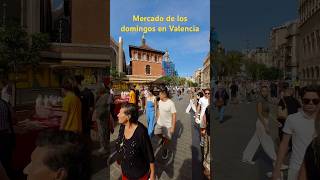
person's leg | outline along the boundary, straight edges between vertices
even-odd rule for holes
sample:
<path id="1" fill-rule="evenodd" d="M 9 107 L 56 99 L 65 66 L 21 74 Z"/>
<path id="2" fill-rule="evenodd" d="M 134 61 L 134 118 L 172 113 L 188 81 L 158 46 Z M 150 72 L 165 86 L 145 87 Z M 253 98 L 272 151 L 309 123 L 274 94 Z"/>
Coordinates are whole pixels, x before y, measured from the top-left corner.
<path id="1" fill-rule="evenodd" d="M 219 121 L 222 122 L 223 122 L 224 118 L 224 116 L 225 106 L 221 106 L 219 114 Z"/>
<path id="2" fill-rule="evenodd" d="M 149 108 L 146 108 L 146 116 L 147 126 L 148 134 L 150 137 L 151 125 L 150 122 L 151 124 L 151 119 L 150 115 Z"/>
<path id="3" fill-rule="evenodd" d="M 298 180 L 299 170 L 297 170 L 290 168 L 288 171 L 288 176 L 287 180 Z"/>
<path id="4" fill-rule="evenodd" d="M 257 129 L 258 134 L 257 132 L 258 139 L 259 139 L 263 149 L 269 157 L 269 158 L 275 162 L 277 156 L 275 150 L 275 146 L 273 140 L 270 135 L 266 133 L 266 131 L 264 127 L 260 121 L 259 119 L 258 121 L 258 125 L 259 127 Z"/>
<path id="5" fill-rule="evenodd" d="M 100 147 L 100 151 L 102 151 L 106 150 L 105 147 L 106 149 L 105 144 L 105 126 L 104 128 L 105 124 L 104 121 L 97 119 L 97 124 L 99 139 Z"/>
<path id="6" fill-rule="evenodd" d="M 163 149 L 162 158 L 166 160 L 168 158 L 168 154 L 170 142 L 172 138 L 172 134 L 170 133 L 168 128 L 164 127 L 163 128 L 163 136 L 164 140 L 163 145 Z"/>
<path id="7" fill-rule="evenodd" d="M 209 137 L 206 133 L 205 137 L 204 150 L 204 155 L 203 160 L 204 158 L 203 164 L 204 168 L 210 171 L 210 135 Z"/>
<path id="8" fill-rule="evenodd" d="M 191 101 L 187 107 L 185 112 L 188 113 L 190 112 L 191 108 Z"/>
<path id="9" fill-rule="evenodd" d="M 248 144 L 243 153 L 242 160 L 242 161 L 249 162 L 253 162 L 253 158 L 256 152 L 257 151 L 260 144 L 259 140 L 257 136 L 257 132 L 255 132 Z"/>
<path id="10" fill-rule="evenodd" d="M 150 138 L 152 135 L 154 130 L 155 124 L 155 112 L 154 111 L 150 111 L 149 114 L 149 120 L 148 131 Z M 150 129 L 149 127 L 150 125 Z"/>

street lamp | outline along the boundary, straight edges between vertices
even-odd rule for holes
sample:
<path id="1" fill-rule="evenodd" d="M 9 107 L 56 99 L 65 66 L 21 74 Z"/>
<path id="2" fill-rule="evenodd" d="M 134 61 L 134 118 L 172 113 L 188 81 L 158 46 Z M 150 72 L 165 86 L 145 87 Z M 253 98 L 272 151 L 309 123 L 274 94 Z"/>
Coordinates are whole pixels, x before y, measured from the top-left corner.
<path id="1" fill-rule="evenodd" d="M 3 7 L 3 18 L 2 16 L 3 20 L 3 26 L 7 25 L 6 24 L 6 9 L 7 5 L 4 1 L 2 5 Z"/>

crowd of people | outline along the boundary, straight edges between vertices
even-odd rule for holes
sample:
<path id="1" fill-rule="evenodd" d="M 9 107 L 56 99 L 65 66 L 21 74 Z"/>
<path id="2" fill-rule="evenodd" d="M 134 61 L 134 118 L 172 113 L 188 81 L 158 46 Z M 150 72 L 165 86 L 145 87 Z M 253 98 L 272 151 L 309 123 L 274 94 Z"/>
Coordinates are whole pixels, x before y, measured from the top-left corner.
<path id="1" fill-rule="evenodd" d="M 288 180 L 311 180 L 320 179 L 320 164 L 318 160 L 319 156 L 318 152 L 320 151 L 317 138 L 320 114 L 320 91 L 319 86 L 313 85 L 300 88 L 299 83 L 277 82 L 260 81 L 255 83 L 257 88 L 247 88 L 248 84 L 245 83 L 244 85 L 233 82 L 230 89 L 233 98 L 245 99 L 248 103 L 255 102 L 257 115 L 256 128 L 254 134 L 250 140 L 242 155 L 242 161 L 253 165 L 256 161 L 252 160 L 260 145 L 264 151 L 273 162 L 273 171 L 266 174 L 274 180 L 282 179 L 286 176 Z M 271 134 L 271 123 L 278 125 L 278 139 L 280 143 L 276 144 Z M 270 114 L 276 114 L 275 120 Z M 251 81 L 249 87 L 254 87 Z M 289 164 L 286 165 L 287 160 L 289 160 Z M 251 97 L 257 95 L 255 99 Z"/>
<path id="2" fill-rule="evenodd" d="M 186 109 L 186 113 L 190 114 L 191 110 L 193 111 L 192 114 L 194 114 L 194 120 L 196 128 L 200 135 L 200 137 L 199 137 L 202 156 L 203 173 L 207 179 L 211 179 L 210 166 L 211 161 L 210 158 L 211 154 L 210 145 L 210 108 L 213 106 L 210 106 L 210 101 L 211 91 L 208 87 L 208 89 L 193 88 L 189 88 L 188 90 L 189 98 L 189 103 Z"/>

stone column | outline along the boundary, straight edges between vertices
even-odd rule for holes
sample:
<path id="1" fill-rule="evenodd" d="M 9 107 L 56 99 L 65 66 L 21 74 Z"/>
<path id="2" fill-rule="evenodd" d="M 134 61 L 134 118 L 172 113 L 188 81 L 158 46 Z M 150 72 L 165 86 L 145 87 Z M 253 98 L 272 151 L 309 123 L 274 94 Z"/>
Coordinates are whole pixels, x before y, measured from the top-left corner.
<path id="1" fill-rule="evenodd" d="M 118 52 L 118 71 L 119 73 L 123 72 L 123 42 L 122 37 L 119 37 L 119 45 L 118 49 L 119 47 Z"/>

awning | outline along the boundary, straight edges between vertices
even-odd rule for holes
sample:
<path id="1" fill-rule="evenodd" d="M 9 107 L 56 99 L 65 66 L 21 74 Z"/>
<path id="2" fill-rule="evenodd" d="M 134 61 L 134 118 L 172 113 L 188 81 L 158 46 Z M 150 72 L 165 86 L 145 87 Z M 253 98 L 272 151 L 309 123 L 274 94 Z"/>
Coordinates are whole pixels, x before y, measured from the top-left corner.
<path id="1" fill-rule="evenodd" d="M 57 64 L 50 65 L 51 68 L 57 68 L 72 67 L 76 68 L 77 67 L 87 67 L 104 68 L 110 66 L 112 66 L 111 65 L 110 61 L 88 61 L 70 60 L 62 60 L 61 63 Z"/>

